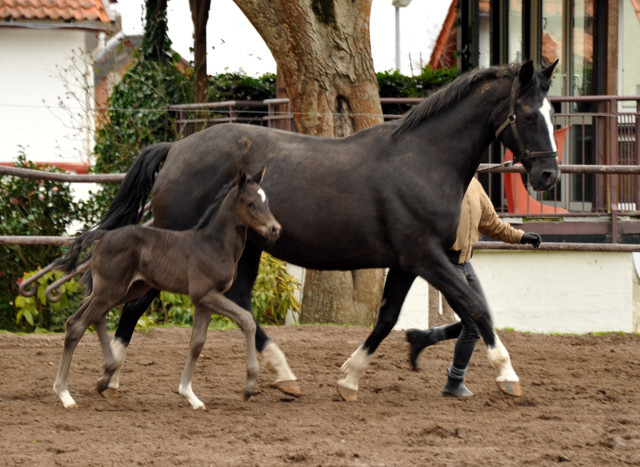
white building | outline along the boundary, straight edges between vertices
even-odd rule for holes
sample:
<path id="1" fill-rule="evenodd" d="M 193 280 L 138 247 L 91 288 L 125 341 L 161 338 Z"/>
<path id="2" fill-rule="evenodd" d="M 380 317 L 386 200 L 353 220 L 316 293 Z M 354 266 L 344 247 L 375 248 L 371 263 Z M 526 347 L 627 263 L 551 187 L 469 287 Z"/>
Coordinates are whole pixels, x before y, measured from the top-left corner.
<path id="1" fill-rule="evenodd" d="M 37 162 L 54 163 L 70 169 L 82 170 L 89 161 L 93 149 L 94 107 L 93 57 L 105 36 L 115 28 L 115 18 L 106 0 L 32 0 L 28 2 L 0 1 L 0 163 L 12 163 L 23 147 L 28 159 Z"/>

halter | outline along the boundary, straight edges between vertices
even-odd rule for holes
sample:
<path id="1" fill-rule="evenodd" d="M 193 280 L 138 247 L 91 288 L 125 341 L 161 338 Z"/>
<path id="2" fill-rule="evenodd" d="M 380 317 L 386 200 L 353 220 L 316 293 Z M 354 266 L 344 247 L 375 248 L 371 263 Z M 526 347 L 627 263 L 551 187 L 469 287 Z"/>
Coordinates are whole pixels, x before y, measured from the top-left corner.
<path id="1" fill-rule="evenodd" d="M 525 148 L 518 131 L 516 123 L 515 104 L 518 80 L 517 76 L 513 81 L 511 91 L 511 97 L 509 115 L 496 131 L 495 136 L 497 140 L 500 135 L 507 127 L 511 128 L 515 141 L 518 146 L 518 154 L 514 157 L 513 161 L 504 162 L 501 166 L 509 166 L 527 160 L 549 157 L 557 157 L 557 151 L 536 151 L 532 152 Z"/>

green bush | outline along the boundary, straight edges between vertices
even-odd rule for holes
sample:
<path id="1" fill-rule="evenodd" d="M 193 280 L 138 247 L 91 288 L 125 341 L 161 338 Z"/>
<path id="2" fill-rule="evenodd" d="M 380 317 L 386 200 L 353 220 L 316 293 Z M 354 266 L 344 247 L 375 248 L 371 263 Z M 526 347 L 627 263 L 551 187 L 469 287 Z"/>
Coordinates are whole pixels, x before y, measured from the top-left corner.
<path id="1" fill-rule="evenodd" d="M 62 236 L 72 223 L 86 219 L 84 204 L 74 202 L 71 190 L 68 184 L 9 176 L 1 176 L 0 181 L 0 235 Z M 16 324 L 16 314 L 14 298 L 18 295 L 18 283 L 25 271 L 32 271 L 37 268 L 44 267 L 63 253 L 63 247 L 54 245 L 2 245 L 0 252 L 0 328 L 18 331 L 29 331 L 37 327 L 49 329 L 55 324 L 50 309 L 41 309 L 34 318 L 33 324 L 25 319 Z M 27 161 L 25 153 L 21 151 L 18 156 L 16 164 L 18 168 L 41 169 L 51 172 L 63 172 L 59 169 L 48 167 L 37 167 L 34 163 Z M 57 310 L 64 316 L 76 310 Z"/>
<path id="2" fill-rule="evenodd" d="M 457 76 L 457 72 L 455 68 L 432 69 L 428 64 L 422 71 L 421 75 L 413 76 L 402 75 L 399 71 L 387 71 L 377 73 L 377 77 L 380 91 L 380 97 L 426 97 L 442 86 L 454 80 Z M 383 113 L 387 115 L 402 115 L 414 105 L 412 104 L 383 104 Z"/>
<path id="3" fill-rule="evenodd" d="M 60 294 L 61 298 L 58 302 L 51 302 L 46 298 L 45 291 L 50 284 L 62 277 L 64 273 L 58 271 L 46 273 L 32 285 L 37 287 L 35 296 L 27 297 L 18 295 L 15 299 L 16 317 L 16 323 L 24 325 L 34 329 L 42 316 L 48 314 L 49 325 L 37 326 L 52 331 L 64 331 L 66 319 L 79 308 L 84 295 L 82 287 L 73 279 L 61 285 L 56 292 Z M 24 274 L 20 282 L 25 280 L 34 275 L 37 271 L 33 271 Z"/>

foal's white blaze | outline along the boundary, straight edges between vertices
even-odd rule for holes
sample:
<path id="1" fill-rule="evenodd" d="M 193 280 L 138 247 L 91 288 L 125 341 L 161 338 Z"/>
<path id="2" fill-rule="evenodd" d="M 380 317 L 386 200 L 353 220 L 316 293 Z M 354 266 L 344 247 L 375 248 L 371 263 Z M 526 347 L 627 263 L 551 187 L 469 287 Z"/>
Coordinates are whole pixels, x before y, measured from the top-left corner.
<path id="1" fill-rule="evenodd" d="M 517 382 L 519 379 L 512 366 L 508 352 L 496 333 L 494 331 L 495 347 L 487 347 L 487 353 L 488 359 L 492 366 L 498 371 L 498 375 L 495 381 L 502 382 Z"/>
<path id="2" fill-rule="evenodd" d="M 362 344 L 344 363 L 341 368 L 341 371 L 346 374 L 346 377 L 337 383 L 341 386 L 356 391 L 358 390 L 358 384 L 360 378 L 367 368 L 372 358 L 363 348 Z"/>
<path id="3" fill-rule="evenodd" d="M 266 194 L 262 188 L 259 188 L 257 191 L 257 192 L 260 196 L 263 203 L 266 201 Z"/>
<path id="4" fill-rule="evenodd" d="M 285 355 L 277 345 L 273 342 L 269 342 L 262 351 L 263 365 L 267 370 L 276 374 L 275 384 L 285 381 L 293 381 L 297 380 L 296 376 L 294 375 L 287 362 Z"/>
<path id="5" fill-rule="evenodd" d="M 543 101 L 542 105 L 539 110 L 541 113 L 547 125 L 548 130 L 553 151 L 557 151 L 554 133 L 553 125 L 551 119 L 551 112 L 552 108 L 549 100 L 546 97 Z"/>

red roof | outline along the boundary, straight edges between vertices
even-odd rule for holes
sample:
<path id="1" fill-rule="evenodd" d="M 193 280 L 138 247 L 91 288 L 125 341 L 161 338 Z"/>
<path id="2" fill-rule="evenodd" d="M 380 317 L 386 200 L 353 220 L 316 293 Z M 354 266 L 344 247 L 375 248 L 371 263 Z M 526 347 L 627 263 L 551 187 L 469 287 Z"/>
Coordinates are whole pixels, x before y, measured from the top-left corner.
<path id="1" fill-rule="evenodd" d="M 102 0 L 0 0 L 0 19 L 5 20 L 13 19 L 16 20 L 30 20 L 89 21 L 109 23 L 113 21 Z"/>

